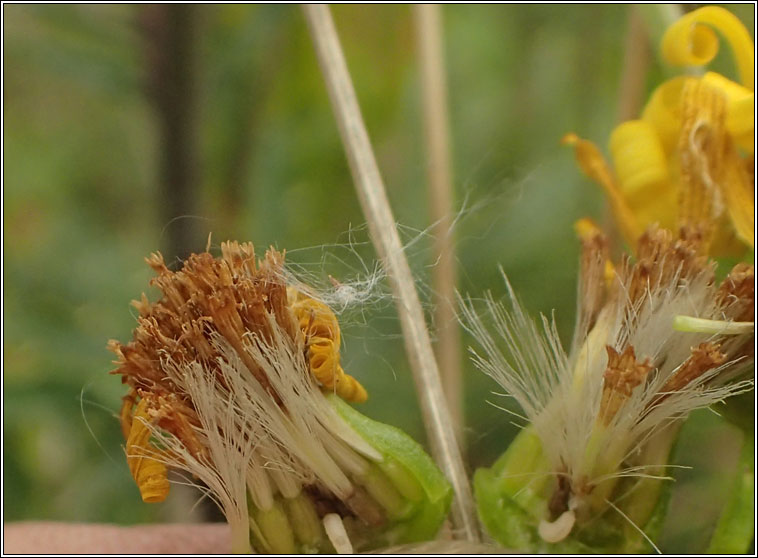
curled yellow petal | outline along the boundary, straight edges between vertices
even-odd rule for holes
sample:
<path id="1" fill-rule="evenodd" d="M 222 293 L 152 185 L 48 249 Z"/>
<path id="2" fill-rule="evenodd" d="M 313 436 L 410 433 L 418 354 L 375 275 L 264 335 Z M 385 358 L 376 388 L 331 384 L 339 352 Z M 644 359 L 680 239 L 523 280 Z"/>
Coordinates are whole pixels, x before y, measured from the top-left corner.
<path id="1" fill-rule="evenodd" d="M 137 484 L 144 502 L 149 503 L 155 503 L 164 501 L 169 491 L 169 483 L 167 479 L 167 468 L 163 463 L 150 457 L 149 454 L 158 454 L 158 450 L 150 444 L 151 431 L 145 422 L 149 420 L 147 412 L 147 399 L 141 399 L 135 410 L 126 444 L 127 462 L 131 473 Z"/>
<path id="2" fill-rule="evenodd" d="M 628 205 L 638 221 L 646 224 L 656 222 L 666 228 L 672 228 L 676 221 L 676 192 L 669 177 L 669 167 L 663 147 L 655 128 L 649 123 L 643 120 L 633 120 L 621 124 L 612 133 L 610 139 L 610 150 L 619 186 Z"/>
<path id="3" fill-rule="evenodd" d="M 695 81 L 695 78 L 687 77 L 676 77 L 665 82 L 656 88 L 642 112 L 642 119 L 652 125 L 656 130 L 662 146 L 667 155 L 671 154 L 677 146 L 681 127 L 681 97 L 684 86 L 689 82 Z"/>
<path id="4" fill-rule="evenodd" d="M 301 293 L 291 291 L 288 295 L 293 299 L 292 308 L 298 321 L 299 327 L 305 337 L 308 354 L 308 361 L 311 372 L 324 389 L 333 390 L 340 397 L 346 400 L 359 403 L 367 400 L 368 394 L 361 384 L 353 377 L 345 373 L 340 364 L 340 329 L 336 317 L 329 307 L 322 303 Z"/>
<path id="5" fill-rule="evenodd" d="M 122 407 L 119 416 L 119 420 L 123 435 L 125 439 L 128 439 L 133 420 L 132 415 L 137 393 L 135 389 L 130 389 L 129 393 L 122 398 Z"/>
<path id="6" fill-rule="evenodd" d="M 583 172 L 602 187 L 608 197 L 619 230 L 629 245 L 633 246 L 642 231 L 615 179 L 611 170 L 596 145 L 589 141 L 579 138 L 575 133 L 568 133 L 561 140 L 561 144 L 573 146 L 577 163 Z"/>
<path id="7" fill-rule="evenodd" d="M 339 396 L 346 400 L 354 402 L 364 402 L 367 398 L 367 392 L 356 379 L 345 373 L 339 362 L 339 349 L 331 339 L 318 337 L 308 340 L 309 363 L 312 374 L 325 389 L 332 390 Z"/>
<path id="8" fill-rule="evenodd" d="M 333 340 L 338 350 L 340 345 L 340 328 L 336 316 L 328 306 L 316 300 L 301 293 L 295 293 L 293 297 L 289 292 L 287 297 L 292 297 L 294 301 L 291 306 L 298 321 L 300 330 L 308 337 L 314 338 L 319 337 Z"/>
<path id="9" fill-rule="evenodd" d="M 729 43 L 734 55 L 741 83 L 753 91 L 754 85 L 754 49 L 753 42 L 747 30 L 738 18 L 724 8 L 708 6 L 696 10 L 683 16 L 668 28 L 662 40 L 662 52 L 665 59 L 673 65 L 688 66 L 704 66 L 714 58 L 719 49 L 719 40 L 713 29 L 719 31 Z"/>

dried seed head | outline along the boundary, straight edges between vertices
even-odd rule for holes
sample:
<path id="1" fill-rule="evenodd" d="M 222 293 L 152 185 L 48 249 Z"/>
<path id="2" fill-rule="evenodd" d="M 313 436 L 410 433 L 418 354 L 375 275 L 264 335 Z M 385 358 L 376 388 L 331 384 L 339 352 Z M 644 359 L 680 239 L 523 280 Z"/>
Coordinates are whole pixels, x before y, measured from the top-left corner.
<path id="1" fill-rule="evenodd" d="M 714 264 L 706 259 L 703 236 L 694 226 L 681 229 L 678 239 L 666 230 L 652 226 L 640 237 L 637 260 L 624 259 L 606 296 L 604 280 L 604 242 L 598 231 L 584 228 L 579 309 L 575 338 L 569 355 L 563 351 L 553 323 L 542 317 L 542 328 L 526 316 L 509 287 L 511 309 L 487 296 L 485 313 L 480 315 L 470 300 L 461 300 L 464 323 L 482 348 L 480 353 L 472 349 L 475 364 L 498 382 L 520 404 L 541 441 L 543 450 L 557 477 L 560 494 L 545 521 L 550 522 L 565 510 L 565 502 L 574 501 L 577 523 L 595 515 L 607 505 L 616 478 L 642 474 L 650 464 L 639 462 L 643 444 L 673 420 L 752 387 L 752 380 L 743 375 L 752 357 L 744 348 L 752 345 L 753 329 L 739 328 L 737 335 L 727 335 L 729 327 L 717 332 L 697 331 L 683 332 L 673 329 L 675 316 L 686 315 L 709 320 L 743 320 L 753 309 L 752 266 L 737 266 L 720 286 L 714 285 Z"/>
<path id="2" fill-rule="evenodd" d="M 625 257 L 620 273 L 621 282 L 625 288 L 629 306 L 632 307 L 645 297 L 662 289 L 676 287 L 688 281 L 699 280 L 713 281 L 713 272 L 704 253 L 703 237 L 699 229 L 692 227 L 681 228 L 678 240 L 674 240 L 671 231 L 653 226 L 648 228 L 639 240 L 636 260 L 632 263 L 630 257 Z"/>
<path id="3" fill-rule="evenodd" d="M 372 506 L 351 506 L 360 491 L 353 480 L 368 466 L 366 460 L 380 461 L 382 457 L 338 416 L 321 391 L 335 391 L 340 396 L 355 401 L 366 400 L 366 390 L 339 365 L 340 328 L 330 308 L 288 287 L 283 269 L 284 255 L 271 249 L 257 265 L 252 244 L 225 242 L 219 259 L 208 253 L 192 254 L 178 272 L 170 270 L 159 253 L 145 259 L 157 275 L 150 281 L 164 293 L 161 299 L 151 304 L 144 295 L 133 303 L 140 315 L 131 343 L 109 342 L 109 347 L 117 356 L 115 373 L 131 388 L 123 403 L 121 418 L 130 466 L 145 500 L 156 500 L 166 494 L 165 464 L 188 471 L 208 486 L 210 496 L 219 504 L 244 548 L 248 527 L 247 491 L 259 513 L 259 534 L 265 539 L 268 522 L 277 523 L 276 494 L 286 499 L 296 498 L 304 488 L 315 487 L 325 498 L 344 503 L 350 514 L 367 522 L 373 515 Z"/>
<path id="4" fill-rule="evenodd" d="M 606 286 L 612 283 L 615 272 L 609 258 L 608 241 L 598 226 L 589 219 L 581 219 L 574 225 L 581 242 L 581 250 L 577 310 L 577 321 L 572 347 L 576 348 L 577 343 L 580 343 L 587 333 L 594 325 L 604 301 L 607 291 Z"/>

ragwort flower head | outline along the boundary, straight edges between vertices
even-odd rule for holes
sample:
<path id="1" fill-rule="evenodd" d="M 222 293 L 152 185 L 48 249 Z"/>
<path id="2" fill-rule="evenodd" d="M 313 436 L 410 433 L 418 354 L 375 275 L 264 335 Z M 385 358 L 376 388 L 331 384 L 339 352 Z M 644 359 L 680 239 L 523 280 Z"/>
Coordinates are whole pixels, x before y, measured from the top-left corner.
<path id="1" fill-rule="evenodd" d="M 465 323 L 481 347 L 473 351 L 475 365 L 498 382 L 521 406 L 529 425 L 491 471 L 478 471 L 475 483 L 478 498 L 489 499 L 495 485 L 521 507 L 517 513 L 530 519 L 543 542 L 523 534 L 498 538 L 501 543 L 535 549 L 546 543 L 557 543 L 591 523 L 597 532 L 597 519 L 616 506 L 621 479 L 659 477 L 668 454 L 656 455 L 655 437 L 668 436 L 667 427 L 696 408 L 705 407 L 752 388 L 753 382 L 745 376 L 753 360 L 753 323 L 754 303 L 753 266 L 739 263 L 721 284 L 714 282 L 714 264 L 702 255 L 704 236 L 700 230 L 684 228 L 676 238 L 668 230 L 652 226 L 639 238 L 636 261 L 626 256 L 618 268 L 609 265 L 607 243 L 598 229 L 585 222 L 579 223 L 583 244 L 577 326 L 570 351 L 564 352 L 553 323 L 543 317 L 539 326 L 525 314 L 511 291 L 510 309 L 487 296 L 485 313 L 480 315 L 470 300 L 462 302 Z M 482 519 L 496 538 L 504 529 L 502 512 L 479 505 Z M 674 329 L 675 320 L 684 314 L 704 321 L 709 327 Z M 636 509 L 629 521 L 645 521 L 651 510 Z M 586 551 L 588 547 L 565 547 L 564 551 Z"/>
<path id="2" fill-rule="evenodd" d="M 129 467 L 146 502 L 160 502 L 168 494 L 167 467 L 185 471 L 200 481 L 206 494 L 218 504 L 232 528 L 233 548 L 238 551 L 284 552 L 343 552 L 432 538 L 445 516 L 450 499 L 450 487 L 420 447 L 397 429 L 368 420 L 339 399 L 360 402 L 368 397 L 363 387 L 343 370 L 339 359 L 340 331 L 336 317 L 328 307 L 289 282 L 283 266 L 283 255 L 271 249 L 257 265 L 252 244 L 222 243 L 222 257 L 214 258 L 210 253 L 192 254 L 179 272 L 170 271 L 158 253 L 146 260 L 158 275 L 150 282 L 164 293 L 159 301 L 150 303 L 145 295 L 133 303 L 140 313 L 131 343 L 111 341 L 109 346 L 118 356 L 116 372 L 131 389 L 123 401 L 121 419 Z"/>

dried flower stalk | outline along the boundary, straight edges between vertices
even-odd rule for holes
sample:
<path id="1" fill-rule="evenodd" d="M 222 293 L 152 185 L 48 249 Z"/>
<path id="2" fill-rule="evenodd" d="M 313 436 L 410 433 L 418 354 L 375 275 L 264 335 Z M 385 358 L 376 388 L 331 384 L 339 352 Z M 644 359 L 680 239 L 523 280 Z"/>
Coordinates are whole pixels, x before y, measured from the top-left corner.
<path id="1" fill-rule="evenodd" d="M 450 159 L 450 132 L 448 122 L 447 93 L 444 62 L 442 8 L 436 4 L 419 4 L 414 7 L 414 12 L 421 73 L 423 114 L 426 151 L 427 195 L 434 239 L 434 249 L 436 264 L 432 270 L 432 284 L 435 294 L 434 318 L 437 341 L 435 349 L 443 386 L 459 445 L 464 446 L 463 428 L 464 424 L 464 389 L 462 376 L 460 332 L 455 311 L 456 267 L 453 233 L 453 200 L 452 167 Z"/>
<path id="2" fill-rule="evenodd" d="M 412 275 L 401 244 L 384 187 L 357 101 L 355 93 L 328 6 L 310 4 L 303 7 L 309 25 L 361 204 L 368 223 L 371 236 L 378 253 L 385 264 L 394 294 L 423 416 L 433 455 L 451 482 L 455 493 L 452 515 L 454 525 L 465 539 L 475 542 L 479 539 L 477 524 L 474 514 L 473 500 L 442 387 L 436 362 Z"/>
<path id="3" fill-rule="evenodd" d="M 522 445 L 536 435 L 537 443 L 513 450 L 512 459 L 525 459 L 523 466 L 514 462 L 509 466 L 528 475 L 512 481 L 530 494 L 543 493 L 548 507 L 530 503 L 542 541 L 554 544 L 565 540 L 575 527 L 595 520 L 613 505 L 612 496 L 621 478 L 631 477 L 648 478 L 665 464 L 665 456 L 651 450 L 651 441 L 692 410 L 705 407 L 754 387 L 749 376 L 755 328 L 692 329 L 686 333 L 674 329 L 675 317 L 686 314 L 708 322 L 733 324 L 754 313 L 753 266 L 739 263 L 719 286 L 714 282 L 714 264 L 705 257 L 707 237 L 697 229 L 682 227 L 678 239 L 666 230 L 651 226 L 639 240 L 636 261 L 626 256 L 618 268 L 608 268 L 606 241 L 598 228 L 590 229 L 586 221 L 582 226 L 583 239 L 578 326 L 573 346 L 568 355 L 562 348 L 553 323 L 543 317 L 541 328 L 525 315 L 512 293 L 510 310 L 488 296 L 484 319 L 469 301 L 461 301 L 467 326 L 482 348 L 473 352 L 475 365 L 498 382 L 520 404 L 531 426 L 518 436 Z M 489 480 L 479 473 L 478 496 Z M 662 437 L 670 448 L 672 435 Z M 565 546 L 561 551 L 587 547 Z M 495 533 L 503 527 L 490 523 Z M 484 515 L 491 520 L 492 512 L 485 510 Z"/>

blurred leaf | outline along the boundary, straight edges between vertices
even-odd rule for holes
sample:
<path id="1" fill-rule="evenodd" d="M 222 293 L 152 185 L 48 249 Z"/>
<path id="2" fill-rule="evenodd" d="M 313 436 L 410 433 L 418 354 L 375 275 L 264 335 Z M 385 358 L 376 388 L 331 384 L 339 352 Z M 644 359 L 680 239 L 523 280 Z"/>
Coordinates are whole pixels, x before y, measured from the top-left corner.
<path id="1" fill-rule="evenodd" d="M 748 552 L 755 536 L 755 483 L 754 474 L 755 442 L 753 437 L 746 430 L 735 476 L 726 504 L 711 539 L 708 549 L 709 554 L 743 554 Z"/>

